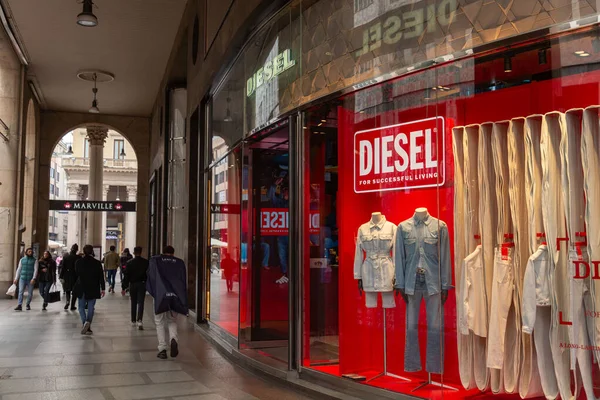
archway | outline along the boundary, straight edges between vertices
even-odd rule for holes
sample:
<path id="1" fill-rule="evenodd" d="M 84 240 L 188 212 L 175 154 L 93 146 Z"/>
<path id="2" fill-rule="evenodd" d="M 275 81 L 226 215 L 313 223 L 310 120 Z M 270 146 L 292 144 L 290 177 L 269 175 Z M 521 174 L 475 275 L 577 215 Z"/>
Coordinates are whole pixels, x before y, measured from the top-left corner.
<path id="1" fill-rule="evenodd" d="M 86 127 L 79 127 L 67 133 L 60 138 L 53 151 L 50 163 L 50 185 L 49 198 L 51 205 L 53 200 L 86 201 L 90 195 L 89 181 L 90 175 L 90 144 Z M 129 140 L 116 130 L 109 128 L 103 148 L 102 158 L 103 162 L 102 197 L 93 200 L 124 202 L 137 202 L 137 178 L 138 164 L 135 149 Z M 59 258 L 71 245 L 77 243 L 81 247 L 90 241 L 86 233 L 89 227 L 87 212 L 81 212 L 50 209 L 48 213 L 48 242 L 50 251 Z M 102 246 L 102 253 L 106 252 L 110 246 L 115 246 L 119 253 L 125 248 L 133 248 L 136 244 L 136 212 L 102 212 L 101 243 L 94 243 Z"/>

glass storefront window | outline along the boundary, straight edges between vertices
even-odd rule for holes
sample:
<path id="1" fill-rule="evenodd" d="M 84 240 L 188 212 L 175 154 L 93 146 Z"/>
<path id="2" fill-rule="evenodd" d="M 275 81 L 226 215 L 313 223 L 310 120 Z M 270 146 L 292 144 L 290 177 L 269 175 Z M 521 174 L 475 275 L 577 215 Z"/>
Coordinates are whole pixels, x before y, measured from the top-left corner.
<path id="1" fill-rule="evenodd" d="M 598 364 L 598 286 L 593 261 L 600 257 L 596 228 L 600 220 L 595 203 L 600 176 L 599 113 L 600 106 L 599 41 L 595 29 L 518 45 L 444 64 L 365 89 L 310 109 L 305 115 L 306 182 L 303 187 L 305 248 L 303 263 L 303 367 L 420 398 L 459 398 L 508 394 L 513 397 L 593 398 L 600 375 Z"/>
<path id="2" fill-rule="evenodd" d="M 234 151 L 219 160 L 210 171 L 210 235 L 209 274 L 208 319 L 235 337 L 238 337 L 239 315 L 240 278 L 240 261 L 243 256 L 243 250 L 240 240 L 241 220 L 240 216 L 241 204 L 240 199 L 241 189 L 241 163 L 239 151 Z M 223 152 L 227 151 L 223 142 Z"/>

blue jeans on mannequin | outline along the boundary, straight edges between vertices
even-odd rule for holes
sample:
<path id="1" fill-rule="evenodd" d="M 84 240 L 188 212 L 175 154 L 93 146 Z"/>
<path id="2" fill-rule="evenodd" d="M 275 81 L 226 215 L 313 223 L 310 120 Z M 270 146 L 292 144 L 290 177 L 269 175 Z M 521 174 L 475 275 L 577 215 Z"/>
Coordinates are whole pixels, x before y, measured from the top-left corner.
<path id="1" fill-rule="evenodd" d="M 110 288 L 114 289 L 115 285 L 116 276 L 117 270 L 115 269 L 113 270 L 107 270 L 107 278 Z"/>
<path id="2" fill-rule="evenodd" d="M 441 301 L 441 293 L 437 293 L 432 295 L 428 295 L 427 288 L 424 275 L 417 275 L 415 286 L 415 291 L 414 295 L 408 295 L 409 302 L 406 307 L 406 330 L 405 353 L 405 371 L 410 372 L 422 371 L 419 338 L 419 317 L 421 302 L 425 300 L 426 309 L 427 327 L 426 372 L 440 374 L 443 372 L 442 363 L 443 358 L 442 349 L 442 343 L 443 311 Z"/>
<path id="3" fill-rule="evenodd" d="M 31 301 L 32 301 L 34 285 L 28 280 L 20 279 L 19 280 L 18 304 L 18 305 L 22 305 L 23 301 L 23 296 L 26 286 L 28 289 L 27 305 L 30 305 Z"/>
<path id="4" fill-rule="evenodd" d="M 83 325 L 87 322 L 91 323 L 93 319 L 96 299 L 87 299 L 83 296 L 78 299 L 78 309 L 81 319 Z M 86 301 L 88 306 L 87 312 L 87 316 L 86 313 Z"/>

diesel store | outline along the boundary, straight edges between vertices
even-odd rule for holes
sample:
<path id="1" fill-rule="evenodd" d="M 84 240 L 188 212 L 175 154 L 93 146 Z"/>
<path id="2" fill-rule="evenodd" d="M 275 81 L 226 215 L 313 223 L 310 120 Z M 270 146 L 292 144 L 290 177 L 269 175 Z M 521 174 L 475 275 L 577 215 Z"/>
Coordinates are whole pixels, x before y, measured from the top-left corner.
<path id="1" fill-rule="evenodd" d="M 202 318 L 209 322 L 202 330 L 233 352 L 281 378 L 296 370 L 301 378 L 344 387 L 357 393 L 407 398 L 595 398 L 600 380 L 600 208 L 595 202 L 600 200 L 600 4 L 585 0 L 468 1 L 464 0 L 294 0 L 260 26 L 236 57 L 222 81 L 216 82 L 205 108 L 208 134 L 200 142 L 203 180 L 200 246 L 204 287 Z"/>

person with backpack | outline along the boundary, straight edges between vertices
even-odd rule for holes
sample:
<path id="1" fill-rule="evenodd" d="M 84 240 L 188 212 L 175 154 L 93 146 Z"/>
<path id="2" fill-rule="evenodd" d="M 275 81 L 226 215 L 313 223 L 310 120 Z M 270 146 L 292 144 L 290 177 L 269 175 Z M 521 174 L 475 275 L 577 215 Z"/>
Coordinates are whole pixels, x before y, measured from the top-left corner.
<path id="1" fill-rule="evenodd" d="M 77 244 L 73 244 L 70 253 L 64 257 L 61 263 L 60 273 L 59 278 L 65 293 L 66 301 L 64 308 L 64 310 L 68 310 L 70 304 L 70 310 L 76 310 L 75 301 L 76 303 L 76 296 L 72 295 L 73 288 L 77 279 L 75 268 L 76 263 L 81 257 L 78 253 L 79 248 Z"/>
<path id="2" fill-rule="evenodd" d="M 26 310 L 32 310 L 30 306 L 33 296 L 33 292 L 39 264 L 33 254 L 33 248 L 26 249 L 24 257 L 19 262 L 13 283 L 19 285 L 18 298 L 18 304 L 14 311 L 22 311 L 23 295 L 26 287 L 28 289 L 28 294 L 26 306 Z"/>
<path id="3" fill-rule="evenodd" d="M 159 352 L 156 356 L 161 359 L 167 359 L 167 339 L 165 331 L 168 327 L 169 336 L 170 354 L 173 358 L 179 354 L 178 343 L 177 321 L 181 315 L 187 316 L 189 312 L 187 297 L 187 281 L 186 266 L 182 260 L 174 256 L 175 251 L 172 246 L 165 246 L 162 254 L 151 258 L 147 275 L 146 289 L 154 299 L 155 324 L 156 324 Z"/>
<path id="4" fill-rule="evenodd" d="M 37 279 L 39 286 L 40 295 L 42 296 L 43 300 L 43 304 L 42 311 L 46 311 L 48 304 L 48 298 L 51 286 L 56 283 L 56 272 L 57 266 L 49 251 L 45 251 L 43 257 L 39 261 L 39 265 Z"/>
<path id="5" fill-rule="evenodd" d="M 133 257 L 130 252 L 129 248 L 125 248 L 122 253 L 121 252 L 119 267 L 120 265 L 120 278 L 122 284 L 124 277 L 124 272 L 127 266 L 127 264 Z"/>

